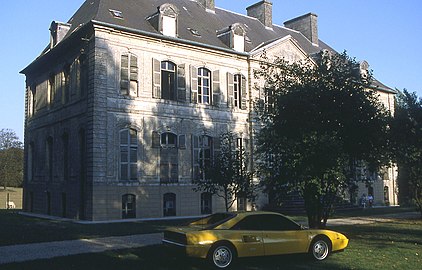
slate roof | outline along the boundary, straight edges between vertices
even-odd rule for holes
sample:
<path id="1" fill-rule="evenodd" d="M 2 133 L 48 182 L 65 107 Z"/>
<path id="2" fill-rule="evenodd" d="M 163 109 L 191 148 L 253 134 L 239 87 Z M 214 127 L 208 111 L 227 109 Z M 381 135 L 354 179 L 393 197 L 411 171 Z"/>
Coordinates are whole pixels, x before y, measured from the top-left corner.
<path id="1" fill-rule="evenodd" d="M 146 19 L 157 12 L 157 8 L 161 5 L 167 3 L 173 4 L 179 9 L 178 26 L 178 40 L 197 43 L 223 49 L 230 49 L 217 36 L 217 32 L 235 23 L 239 23 L 245 26 L 247 39 L 249 41 L 245 43 L 245 51 L 249 52 L 261 45 L 284 37 L 290 35 L 294 38 L 307 53 L 312 54 L 329 47 L 321 41 L 320 47 L 313 46 L 309 40 L 299 32 L 280 26 L 274 25 L 272 29 L 268 29 L 258 20 L 254 18 L 232 12 L 216 7 L 214 13 L 205 10 L 197 1 L 188 0 L 127 0 L 123 1 L 107 0 L 87 0 L 67 23 L 72 25 L 67 36 L 81 26 L 91 22 L 103 23 L 117 27 L 161 35 Z M 109 10 L 117 10 L 122 12 L 123 19 L 115 18 Z M 195 29 L 201 36 L 195 35 L 188 29 Z M 163 39 L 169 38 L 162 35 Z"/>
<path id="2" fill-rule="evenodd" d="M 243 24 L 246 31 L 246 36 L 245 49 L 246 53 L 289 35 L 296 40 L 302 49 L 309 55 L 316 53 L 324 49 L 336 51 L 319 39 L 319 46 L 315 46 L 300 32 L 277 25 L 273 25 L 272 29 L 267 28 L 257 19 L 245 15 L 239 14 L 216 7 L 215 13 L 207 11 L 203 6 L 194 0 L 126 0 L 122 1 L 110 0 L 86 0 L 68 22 L 72 26 L 64 39 L 66 39 L 79 29 L 91 23 L 98 24 L 103 24 L 117 29 L 153 35 L 165 39 L 174 39 L 163 35 L 156 30 L 147 19 L 158 11 L 158 7 L 166 3 L 174 4 L 179 9 L 178 22 L 178 37 L 175 39 L 180 42 L 194 43 L 199 45 L 206 46 L 241 54 L 230 48 L 217 37 L 217 32 L 233 24 L 238 23 Z M 118 18 L 114 17 L 110 10 L 116 10 L 121 12 L 123 18 Z M 391 89 L 377 81 L 377 83 L 383 90 Z M 190 29 L 194 29 L 200 36 L 193 34 Z M 46 53 L 50 49 L 48 47 L 42 54 Z"/>

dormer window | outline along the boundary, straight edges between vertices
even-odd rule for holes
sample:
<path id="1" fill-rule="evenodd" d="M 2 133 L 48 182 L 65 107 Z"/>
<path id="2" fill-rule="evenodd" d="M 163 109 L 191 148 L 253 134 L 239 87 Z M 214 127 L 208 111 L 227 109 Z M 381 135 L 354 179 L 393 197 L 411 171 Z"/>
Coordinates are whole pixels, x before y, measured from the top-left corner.
<path id="1" fill-rule="evenodd" d="M 179 11 L 174 5 L 170 4 L 164 4 L 160 6 L 159 5 L 157 13 L 156 13 L 148 18 L 147 19 L 153 26 L 156 30 L 160 32 L 164 35 L 172 37 L 177 37 L 178 33 L 178 15 Z"/>
<path id="2" fill-rule="evenodd" d="M 217 32 L 217 34 L 220 40 L 232 49 L 239 52 L 244 52 L 245 50 L 245 41 L 246 31 L 244 27 L 244 26 L 239 23 L 236 23 L 224 29 Z"/>

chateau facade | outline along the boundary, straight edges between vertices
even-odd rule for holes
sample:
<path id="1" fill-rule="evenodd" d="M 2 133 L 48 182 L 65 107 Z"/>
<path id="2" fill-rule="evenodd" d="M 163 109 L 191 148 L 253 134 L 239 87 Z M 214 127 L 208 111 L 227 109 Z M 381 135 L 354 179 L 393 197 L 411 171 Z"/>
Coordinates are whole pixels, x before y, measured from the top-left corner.
<path id="1" fill-rule="evenodd" d="M 52 22 L 50 43 L 40 56 L 21 72 L 26 75 L 25 162 L 24 211 L 93 221 L 132 218 L 147 218 L 200 215 L 224 210 L 224 203 L 219 197 L 193 191 L 195 180 L 202 178 L 201 165 L 211 159 L 214 152 L 219 150 L 219 135 L 230 130 L 237 136 L 237 143 L 249 151 L 253 150 L 253 101 L 263 96 L 264 82 L 254 78 L 254 71 L 259 69 L 259 61 L 264 50 L 268 56 L 279 56 L 291 61 L 300 60 L 320 51 L 331 48 L 318 39 L 317 16 L 311 13 L 286 22 L 284 27 L 272 24 L 272 2 L 263 0 L 247 8 L 247 16 L 216 8 L 213 0 L 128 0 L 124 1 L 90 0 L 85 2 L 67 23 Z M 394 103 L 394 91 L 379 83 L 376 87 L 387 106 L 392 107 Z M 389 176 L 376 191 L 388 186 L 390 199 L 394 197 L 394 174 Z M 234 210 L 248 210 L 252 207 L 241 197 L 233 206 Z M 260 208 L 266 204 L 267 197 L 261 193 L 255 207 Z"/>

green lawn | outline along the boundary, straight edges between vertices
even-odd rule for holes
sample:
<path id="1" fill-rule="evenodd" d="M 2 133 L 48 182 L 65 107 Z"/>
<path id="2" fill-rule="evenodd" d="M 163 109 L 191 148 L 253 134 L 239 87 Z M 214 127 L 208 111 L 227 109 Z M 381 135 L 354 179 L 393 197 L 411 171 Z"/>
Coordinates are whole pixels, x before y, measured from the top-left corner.
<path id="1" fill-rule="evenodd" d="M 334 254 L 323 262 L 315 262 L 302 255 L 255 258 L 240 259 L 234 270 L 264 270 L 287 269 L 357 269 L 361 270 L 368 269 L 404 269 L 408 270 L 421 269 L 422 261 L 422 220 L 397 220 L 390 222 L 375 223 L 367 225 L 339 226 L 332 228 L 347 235 L 350 239 L 349 247 L 344 252 Z M 152 269 L 163 270 L 172 269 L 189 270 L 210 269 L 203 261 L 186 258 L 162 246 L 158 245 L 143 248 L 93 254 L 80 255 L 16 264 L 4 265 L 0 266 L 1 270 L 34 269 L 59 269 L 64 270 L 69 269 L 100 269 L 104 270 L 127 269 Z"/>

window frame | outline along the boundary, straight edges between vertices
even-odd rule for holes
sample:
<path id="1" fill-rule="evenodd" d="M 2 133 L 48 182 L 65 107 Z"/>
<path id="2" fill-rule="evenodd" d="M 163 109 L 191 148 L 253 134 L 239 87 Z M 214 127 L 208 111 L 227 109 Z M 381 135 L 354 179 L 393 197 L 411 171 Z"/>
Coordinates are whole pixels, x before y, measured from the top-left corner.
<path id="1" fill-rule="evenodd" d="M 119 177 L 120 181 L 138 181 L 138 160 L 139 162 L 138 153 L 139 149 L 138 134 L 138 130 L 131 128 L 127 128 L 119 130 Z M 127 133 L 126 143 L 122 143 L 122 134 Z M 131 132 L 135 133 L 134 137 L 136 140 L 136 144 L 132 144 L 132 136 Z M 126 177 L 124 177 L 123 170 L 124 165 L 126 165 Z M 136 157 L 134 162 L 131 157 L 134 152 L 136 153 Z M 127 161 L 122 161 L 123 154 L 126 154 Z M 121 151 L 124 149 L 125 151 Z"/>
<path id="2" fill-rule="evenodd" d="M 208 105 L 212 105 L 212 82 L 213 84 L 212 77 L 212 72 L 208 69 L 204 67 L 201 67 L 197 69 L 197 77 L 198 87 L 197 92 L 198 96 L 197 101 L 198 103 Z M 208 85 L 205 85 L 204 82 L 208 82 Z M 203 92 L 208 92 L 206 93 Z"/>
<path id="3" fill-rule="evenodd" d="M 178 78 L 177 73 L 177 66 L 174 62 L 170 61 L 162 61 L 160 62 L 161 84 L 161 99 L 175 101 L 179 100 L 178 99 L 178 94 L 177 96 L 178 87 L 177 82 Z M 171 83 L 168 83 L 168 89 L 165 89 L 164 79 L 167 77 L 168 77 L 170 81 L 171 76 L 173 79 L 173 87 L 171 87 Z M 168 93 L 168 97 L 165 97 L 164 93 Z M 171 66 L 173 67 L 171 70 Z"/>

